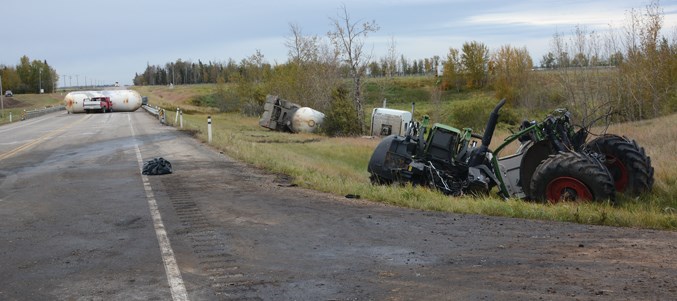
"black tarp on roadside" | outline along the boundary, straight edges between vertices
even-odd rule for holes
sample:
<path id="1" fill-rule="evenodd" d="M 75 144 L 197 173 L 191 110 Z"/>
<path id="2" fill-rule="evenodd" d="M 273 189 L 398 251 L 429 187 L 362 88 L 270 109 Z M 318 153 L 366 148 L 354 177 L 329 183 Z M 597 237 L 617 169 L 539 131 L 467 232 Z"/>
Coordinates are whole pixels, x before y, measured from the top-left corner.
<path id="1" fill-rule="evenodd" d="M 159 158 L 155 158 L 144 163 L 143 167 L 142 174 L 147 175 L 159 175 L 168 174 L 172 173 L 172 167 L 170 162 L 161 157 Z"/>

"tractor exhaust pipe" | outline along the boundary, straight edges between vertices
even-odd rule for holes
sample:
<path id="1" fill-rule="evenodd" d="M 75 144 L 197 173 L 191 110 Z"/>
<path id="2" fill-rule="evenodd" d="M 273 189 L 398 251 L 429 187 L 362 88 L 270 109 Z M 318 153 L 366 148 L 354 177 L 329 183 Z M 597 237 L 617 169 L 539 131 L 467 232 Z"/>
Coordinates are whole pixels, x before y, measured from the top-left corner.
<path id="1" fill-rule="evenodd" d="M 493 136 L 494 131 L 497 124 L 499 115 L 499 111 L 506 101 L 505 99 L 502 99 L 493 110 L 490 115 L 484 133 L 482 140 L 482 146 L 488 147 L 490 143 Z"/>
<path id="2" fill-rule="evenodd" d="M 499 111 L 506 101 L 505 99 L 502 99 L 496 106 L 491 113 L 487 122 L 483 137 L 482 138 L 480 147 L 472 155 L 469 162 L 469 166 L 473 167 L 476 166 L 481 165 L 485 158 L 486 153 L 493 136 L 493 134 L 497 124 L 499 115 Z"/>

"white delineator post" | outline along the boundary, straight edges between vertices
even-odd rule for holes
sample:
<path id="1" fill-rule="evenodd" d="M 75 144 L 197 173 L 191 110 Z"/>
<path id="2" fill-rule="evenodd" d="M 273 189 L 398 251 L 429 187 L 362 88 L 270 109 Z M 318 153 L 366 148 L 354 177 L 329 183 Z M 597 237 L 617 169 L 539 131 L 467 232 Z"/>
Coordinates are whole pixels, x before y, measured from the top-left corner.
<path id="1" fill-rule="evenodd" d="M 179 112 L 180 118 L 180 127 L 182 130 L 183 126 L 183 120 L 182 111 Z"/>
<path id="2" fill-rule="evenodd" d="M 180 109 L 177 107 L 175 118 L 174 125 L 176 125 L 178 121 L 179 111 Z"/>
<path id="3" fill-rule="evenodd" d="M 211 145 L 212 139 L 212 123 L 211 116 L 208 116 L 208 143 L 210 143 Z"/>

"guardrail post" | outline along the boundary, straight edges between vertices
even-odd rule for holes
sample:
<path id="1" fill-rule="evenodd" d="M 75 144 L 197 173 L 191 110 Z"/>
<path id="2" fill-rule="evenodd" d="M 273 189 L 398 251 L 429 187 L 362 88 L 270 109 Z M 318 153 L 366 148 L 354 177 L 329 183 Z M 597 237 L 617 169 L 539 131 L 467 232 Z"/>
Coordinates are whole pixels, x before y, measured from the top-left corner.
<path id="1" fill-rule="evenodd" d="M 212 123 L 211 116 L 208 116 L 208 143 L 210 143 L 211 145 L 212 139 Z"/>
<path id="2" fill-rule="evenodd" d="M 174 125 L 176 125 L 178 121 L 179 111 L 180 110 L 177 106 L 175 118 Z"/>
<path id="3" fill-rule="evenodd" d="M 180 128 L 183 129 L 183 120 L 182 111 L 179 112 L 180 118 Z"/>

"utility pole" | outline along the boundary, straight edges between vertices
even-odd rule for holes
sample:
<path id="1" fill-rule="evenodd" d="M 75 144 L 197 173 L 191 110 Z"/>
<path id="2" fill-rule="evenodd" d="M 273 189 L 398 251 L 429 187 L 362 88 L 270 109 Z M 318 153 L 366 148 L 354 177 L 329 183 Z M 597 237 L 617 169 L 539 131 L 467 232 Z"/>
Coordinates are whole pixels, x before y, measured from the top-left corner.
<path id="1" fill-rule="evenodd" d="M 2 87 L 2 79 L 0 75 L 0 109 L 1 109 L 0 113 L 0 117 L 4 118 L 4 95 Z"/>

